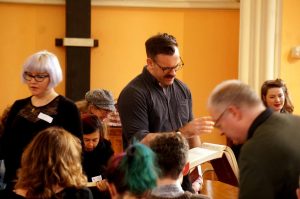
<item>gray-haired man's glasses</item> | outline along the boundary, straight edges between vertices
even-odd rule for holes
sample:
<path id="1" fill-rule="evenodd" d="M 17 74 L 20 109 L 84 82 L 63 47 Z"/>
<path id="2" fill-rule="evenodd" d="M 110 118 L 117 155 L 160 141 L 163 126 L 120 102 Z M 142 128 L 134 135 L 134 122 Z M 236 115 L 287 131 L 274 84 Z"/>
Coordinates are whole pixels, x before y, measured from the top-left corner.
<path id="1" fill-rule="evenodd" d="M 228 107 L 225 108 L 225 109 L 219 116 L 215 121 L 214 127 L 217 128 L 219 128 L 219 125 L 218 124 L 227 111 L 228 109 Z"/>

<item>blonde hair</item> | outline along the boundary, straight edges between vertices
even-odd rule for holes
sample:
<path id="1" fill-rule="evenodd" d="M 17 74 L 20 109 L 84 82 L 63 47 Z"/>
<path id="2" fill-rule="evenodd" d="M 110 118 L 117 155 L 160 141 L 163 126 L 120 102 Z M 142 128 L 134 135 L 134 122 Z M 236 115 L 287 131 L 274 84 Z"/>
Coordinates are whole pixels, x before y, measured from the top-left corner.
<path id="1" fill-rule="evenodd" d="M 18 189 L 24 189 L 27 191 L 26 198 L 51 198 L 55 193 L 54 186 L 58 186 L 63 188 L 70 187 L 83 188 L 87 183 L 87 179 L 82 170 L 81 159 L 82 148 L 79 139 L 60 127 L 50 127 L 40 132 L 25 149 L 21 159 L 21 168 L 19 169 L 17 174 L 18 178 L 15 188 Z"/>
<path id="2" fill-rule="evenodd" d="M 84 98 L 83 100 L 76 101 L 75 104 L 80 112 L 82 114 L 89 113 L 89 105 L 88 100 L 87 102 Z"/>

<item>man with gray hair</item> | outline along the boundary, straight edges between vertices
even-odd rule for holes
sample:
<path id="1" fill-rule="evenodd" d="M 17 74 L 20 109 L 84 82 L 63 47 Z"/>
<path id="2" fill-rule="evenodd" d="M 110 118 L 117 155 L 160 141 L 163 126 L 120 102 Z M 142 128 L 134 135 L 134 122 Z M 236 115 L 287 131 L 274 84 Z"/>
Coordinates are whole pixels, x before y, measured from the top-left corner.
<path id="1" fill-rule="evenodd" d="M 237 80 L 228 80 L 218 85 L 212 92 L 208 100 L 208 109 L 215 122 L 215 127 L 219 129 L 224 134 L 236 144 L 243 144 L 239 157 L 240 179 L 240 189 L 239 198 L 242 199 L 270 199 L 289 198 L 294 199 L 297 197 L 295 191 L 298 186 L 298 182 L 300 171 L 300 152 L 299 148 L 300 138 L 300 117 L 287 114 L 279 114 L 265 108 L 261 100 L 249 86 Z"/>

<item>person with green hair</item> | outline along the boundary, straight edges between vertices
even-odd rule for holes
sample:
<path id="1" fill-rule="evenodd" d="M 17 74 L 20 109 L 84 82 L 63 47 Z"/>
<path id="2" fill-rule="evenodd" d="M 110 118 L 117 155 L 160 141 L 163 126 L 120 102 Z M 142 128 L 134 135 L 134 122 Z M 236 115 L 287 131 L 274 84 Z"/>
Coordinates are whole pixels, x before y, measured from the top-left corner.
<path id="1" fill-rule="evenodd" d="M 140 199 L 145 198 L 149 195 L 151 190 L 156 186 L 156 182 L 158 175 L 158 168 L 155 162 L 155 155 L 153 151 L 148 147 L 140 143 L 135 143 L 127 148 L 126 152 L 115 156 L 109 161 L 107 169 L 107 173 L 108 188 L 110 192 L 112 199 L 127 198 L 138 198 Z"/>

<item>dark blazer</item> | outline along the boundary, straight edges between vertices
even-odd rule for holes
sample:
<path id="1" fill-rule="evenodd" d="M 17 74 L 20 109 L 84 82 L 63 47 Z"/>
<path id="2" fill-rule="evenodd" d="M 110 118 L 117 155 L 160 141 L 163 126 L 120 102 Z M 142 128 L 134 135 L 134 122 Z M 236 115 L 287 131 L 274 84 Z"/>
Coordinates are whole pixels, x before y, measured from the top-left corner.
<path id="1" fill-rule="evenodd" d="M 287 114 L 273 113 L 268 117 L 257 119 L 250 128 L 249 133 L 253 134 L 243 146 L 239 157 L 240 177 L 240 199 L 283 199 L 296 199 L 296 188 L 298 187 L 300 170 L 300 117 Z"/>

